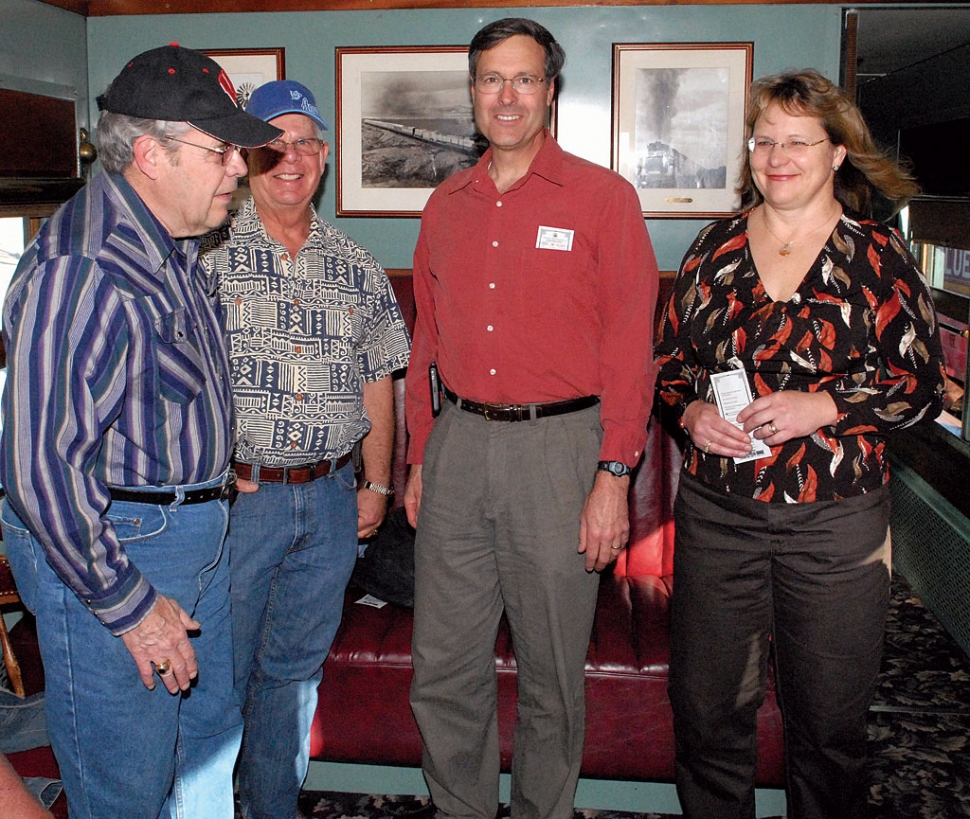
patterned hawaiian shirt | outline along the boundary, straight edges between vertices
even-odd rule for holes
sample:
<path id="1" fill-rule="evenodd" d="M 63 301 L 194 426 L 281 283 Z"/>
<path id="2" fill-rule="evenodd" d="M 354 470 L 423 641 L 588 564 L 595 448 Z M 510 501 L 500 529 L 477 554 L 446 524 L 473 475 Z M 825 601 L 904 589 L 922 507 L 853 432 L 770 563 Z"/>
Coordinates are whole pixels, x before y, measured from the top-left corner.
<path id="1" fill-rule="evenodd" d="M 371 429 L 363 406 L 362 383 L 376 381 L 407 365 L 411 343 L 386 273 L 371 254 L 313 212 L 309 237 L 294 259 L 285 247 L 267 234 L 250 197 L 227 228 L 208 236 L 203 244 L 203 264 L 217 275 L 227 337 L 237 422 L 236 458 L 244 462 L 273 467 L 298 465 L 342 456 Z"/>
<path id="2" fill-rule="evenodd" d="M 939 414 L 945 378 L 942 348 L 933 304 L 921 272 L 896 232 L 881 224 L 846 212 L 795 293 L 787 302 L 774 302 L 765 292 L 747 243 L 747 213 L 711 224 L 703 230 L 684 259 L 664 315 L 657 352 L 659 397 L 677 419 L 692 400 L 713 401 L 709 375 L 735 367 L 744 368 L 754 397 L 782 390 L 829 391 L 840 414 L 836 424 L 771 448 L 771 456 L 739 464 L 689 445 L 684 469 L 722 491 L 765 501 L 800 502 L 837 499 L 870 491 L 889 480 L 884 450 L 887 433 Z"/>

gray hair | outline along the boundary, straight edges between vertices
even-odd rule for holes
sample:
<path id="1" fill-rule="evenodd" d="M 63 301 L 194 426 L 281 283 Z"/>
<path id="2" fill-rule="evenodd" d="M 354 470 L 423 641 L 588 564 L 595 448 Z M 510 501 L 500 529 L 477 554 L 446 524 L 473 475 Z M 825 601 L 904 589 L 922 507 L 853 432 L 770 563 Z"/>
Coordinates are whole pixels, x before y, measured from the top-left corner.
<path id="1" fill-rule="evenodd" d="M 134 160 L 133 144 L 138 137 L 145 135 L 161 140 L 167 135 L 179 137 L 192 129 L 187 122 L 146 119 L 102 110 L 99 118 L 95 140 L 98 151 L 98 157 L 107 172 L 121 174 Z M 166 149 L 174 153 L 179 146 L 168 143 Z"/>

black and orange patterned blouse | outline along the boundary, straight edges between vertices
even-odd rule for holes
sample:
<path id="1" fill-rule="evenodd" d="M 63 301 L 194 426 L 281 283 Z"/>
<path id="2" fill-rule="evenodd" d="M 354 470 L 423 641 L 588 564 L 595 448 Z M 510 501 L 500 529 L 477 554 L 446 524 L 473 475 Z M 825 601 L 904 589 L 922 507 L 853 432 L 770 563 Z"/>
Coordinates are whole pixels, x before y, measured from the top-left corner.
<path id="1" fill-rule="evenodd" d="M 922 274 L 897 233 L 880 223 L 845 213 L 798 289 L 787 302 L 774 302 L 766 293 L 749 252 L 746 229 L 749 212 L 706 226 L 684 259 L 665 313 L 657 347 L 658 395 L 678 419 L 690 402 L 699 398 L 713 402 L 709 374 L 743 365 L 754 397 L 782 390 L 829 391 L 839 411 L 839 420 L 808 437 L 797 438 L 771 448 L 771 456 L 741 464 L 688 445 L 684 469 L 722 491 L 769 502 L 806 502 L 837 499 L 873 490 L 889 479 L 884 449 L 886 434 L 940 413 L 945 378 L 942 351 L 934 308 Z"/>

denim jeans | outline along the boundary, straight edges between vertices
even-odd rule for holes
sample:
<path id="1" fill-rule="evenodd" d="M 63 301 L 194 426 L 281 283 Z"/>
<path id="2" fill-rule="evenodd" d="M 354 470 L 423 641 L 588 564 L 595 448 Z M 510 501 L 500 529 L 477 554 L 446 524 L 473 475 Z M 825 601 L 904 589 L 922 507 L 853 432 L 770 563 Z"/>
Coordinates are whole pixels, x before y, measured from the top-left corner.
<path id="1" fill-rule="evenodd" d="M 203 626 L 190 637 L 199 665 L 199 676 L 188 693 L 174 697 L 159 683 L 151 692 L 143 686 L 134 662 L 121 639 L 112 635 L 64 584 L 47 563 L 43 549 L 6 502 L 0 514 L 8 556 L 24 603 L 36 614 L 39 644 L 45 668 L 48 731 L 64 784 L 72 819 L 119 817 L 127 819 L 233 819 L 232 770 L 241 738 L 241 716 L 232 689 L 232 659 L 228 564 L 222 557 L 229 504 L 217 500 L 205 504 L 161 506 L 115 501 L 106 516 L 115 525 L 129 558 L 160 593 L 173 598 Z M 184 488 L 203 488 L 220 483 L 216 480 Z"/>
<path id="2" fill-rule="evenodd" d="M 40 692 L 27 697 L 21 697 L 6 689 L 0 687 L 0 751 L 6 754 L 19 752 L 49 745 L 44 708 L 44 693 Z"/>
<path id="3" fill-rule="evenodd" d="M 357 503 L 353 467 L 349 464 L 335 473 L 305 484 L 262 483 L 256 493 L 240 493 L 232 508 L 228 543 L 231 570 L 236 689 L 243 706 L 245 732 L 238 770 L 238 791 L 241 810 L 245 819 L 291 819 L 296 814 L 298 793 L 307 774 L 311 726 L 323 665 L 340 621 L 345 591 L 357 554 Z"/>

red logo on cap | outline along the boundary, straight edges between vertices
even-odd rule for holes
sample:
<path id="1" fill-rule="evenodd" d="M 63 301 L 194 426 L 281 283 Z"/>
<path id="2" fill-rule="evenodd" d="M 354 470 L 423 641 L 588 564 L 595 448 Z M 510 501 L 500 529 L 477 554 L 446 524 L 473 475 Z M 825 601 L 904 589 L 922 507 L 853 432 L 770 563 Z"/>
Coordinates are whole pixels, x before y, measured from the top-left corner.
<path id="1" fill-rule="evenodd" d="M 236 92 L 231 80 L 225 70 L 221 70 L 218 77 L 219 84 L 222 88 L 230 97 L 235 105 L 238 105 L 237 100 Z"/>

